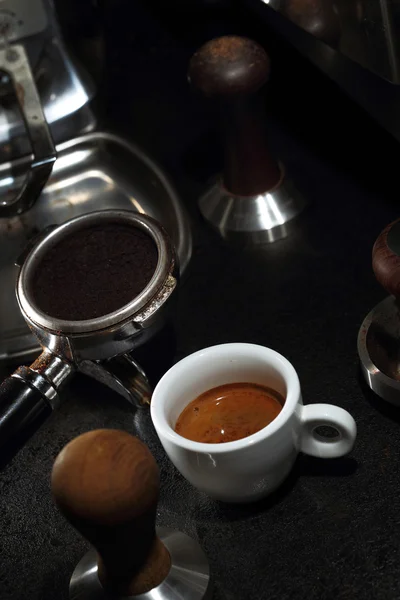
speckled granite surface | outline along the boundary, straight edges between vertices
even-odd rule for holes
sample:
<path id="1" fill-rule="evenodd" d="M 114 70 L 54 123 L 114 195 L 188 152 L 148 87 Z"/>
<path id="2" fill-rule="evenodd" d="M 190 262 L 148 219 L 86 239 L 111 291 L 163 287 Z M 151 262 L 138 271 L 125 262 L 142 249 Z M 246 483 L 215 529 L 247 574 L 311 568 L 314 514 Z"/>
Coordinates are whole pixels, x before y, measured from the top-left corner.
<path id="1" fill-rule="evenodd" d="M 271 37 L 271 47 L 278 66 L 272 81 L 269 126 L 272 144 L 292 173 L 293 179 L 311 203 L 290 237 L 257 253 L 239 252 L 223 245 L 198 217 L 195 200 L 208 175 L 218 167 L 218 154 L 205 110 L 188 92 L 184 78 L 188 57 L 199 38 L 208 36 L 207 28 L 180 36 L 147 10 L 120 2 L 125 8 L 117 30 L 111 14 L 109 28 L 107 115 L 112 125 L 154 152 L 173 177 L 194 221 L 195 243 L 192 264 L 181 290 L 174 325 L 176 339 L 165 338 L 160 368 L 200 348 L 221 342 L 246 341 L 267 345 L 286 355 L 299 372 L 305 402 L 334 402 L 352 412 L 358 424 L 358 440 L 352 455 L 332 462 L 300 457 L 289 480 L 274 497 L 253 506 L 226 506 L 212 501 L 192 488 L 166 459 L 146 412 L 134 415 L 114 394 L 89 380 L 77 378 L 66 392 L 64 405 L 0 475 L 0 600 L 67 600 L 69 575 L 87 547 L 84 541 L 66 524 L 53 506 L 49 485 L 52 462 L 64 444 L 79 433 L 99 427 L 118 427 L 139 435 L 153 451 L 162 472 L 158 522 L 197 537 L 209 557 L 215 581 L 215 600 L 245 600 L 256 598 L 276 600 L 395 599 L 400 597 L 399 535 L 400 531 L 400 413 L 376 401 L 360 379 L 356 347 L 357 330 L 364 316 L 384 295 L 371 276 L 370 247 L 381 228 L 399 213 L 396 205 L 398 148 L 333 87 L 291 53 L 290 49 Z M 199 154 L 205 159 L 202 169 L 196 163 Z M 326 117 L 316 116 L 317 105 Z"/>

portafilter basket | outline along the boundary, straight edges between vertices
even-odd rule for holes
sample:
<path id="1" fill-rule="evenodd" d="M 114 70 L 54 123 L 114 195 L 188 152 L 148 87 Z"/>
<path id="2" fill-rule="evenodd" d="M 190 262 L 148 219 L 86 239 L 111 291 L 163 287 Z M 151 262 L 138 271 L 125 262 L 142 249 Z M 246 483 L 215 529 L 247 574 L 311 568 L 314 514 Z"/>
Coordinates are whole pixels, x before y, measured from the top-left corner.
<path id="1" fill-rule="evenodd" d="M 138 409 L 150 403 L 151 391 L 146 375 L 130 354 L 136 348 L 148 341 L 164 325 L 172 295 L 178 285 L 178 266 L 173 246 L 166 231 L 153 218 L 123 210 L 104 210 L 80 216 L 43 232 L 24 253 L 19 262 L 19 271 L 16 284 L 17 299 L 24 318 L 44 349 L 37 360 L 29 367 L 21 366 L 0 385 L 0 453 L 2 457 L 11 457 L 40 426 L 61 402 L 60 389 L 76 371 L 87 374 L 120 394 Z M 127 304 L 110 313 L 87 320 L 62 320 L 45 313 L 34 303 L 33 284 L 36 270 L 49 250 L 72 233 L 103 224 L 117 224 L 142 230 L 154 241 L 158 254 L 156 268 L 149 282 L 143 290 Z"/>

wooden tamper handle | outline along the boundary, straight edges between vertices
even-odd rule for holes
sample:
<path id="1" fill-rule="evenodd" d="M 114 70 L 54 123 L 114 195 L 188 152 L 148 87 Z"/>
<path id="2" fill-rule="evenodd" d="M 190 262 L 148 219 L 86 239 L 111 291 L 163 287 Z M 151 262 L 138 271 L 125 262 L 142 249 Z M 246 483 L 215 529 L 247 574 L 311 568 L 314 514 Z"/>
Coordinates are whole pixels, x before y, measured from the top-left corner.
<path id="1" fill-rule="evenodd" d="M 372 256 L 372 264 L 375 275 L 378 281 L 388 293 L 393 295 L 400 300 L 400 218 L 387 226 L 379 235 L 373 247 Z"/>
<path id="2" fill-rule="evenodd" d="M 96 430 L 79 436 L 68 444 L 57 457 L 52 471 L 52 490 L 56 504 L 66 518 L 98 551 L 98 575 L 101 583 L 106 591 L 117 596 L 131 596 L 146 593 L 161 583 L 169 573 L 171 561 L 169 553 L 156 534 L 155 527 L 156 510 L 159 492 L 159 473 L 155 460 L 145 445 L 138 439 L 125 432 L 116 430 Z"/>
<path id="3" fill-rule="evenodd" d="M 280 11 L 291 21 L 315 37 L 329 44 L 334 45 L 338 43 L 341 35 L 340 19 L 336 12 L 334 3 L 330 0 L 285 0 Z M 351 3 L 351 8 L 354 8 L 353 3 Z M 349 10 L 346 5 L 345 10 Z M 354 18 L 352 14 L 353 22 Z"/>
<path id="4" fill-rule="evenodd" d="M 210 41 L 200 48 L 192 57 L 189 69 L 189 78 L 193 86 L 205 96 L 217 100 L 220 110 L 220 120 L 222 124 L 225 153 L 223 181 L 225 189 L 232 194 L 239 196 L 251 196 L 269 191 L 278 185 L 282 177 L 280 167 L 269 151 L 265 130 L 262 100 L 257 93 L 268 80 L 270 72 L 270 60 L 264 49 L 257 43 L 249 39 L 236 36 L 224 36 Z"/>

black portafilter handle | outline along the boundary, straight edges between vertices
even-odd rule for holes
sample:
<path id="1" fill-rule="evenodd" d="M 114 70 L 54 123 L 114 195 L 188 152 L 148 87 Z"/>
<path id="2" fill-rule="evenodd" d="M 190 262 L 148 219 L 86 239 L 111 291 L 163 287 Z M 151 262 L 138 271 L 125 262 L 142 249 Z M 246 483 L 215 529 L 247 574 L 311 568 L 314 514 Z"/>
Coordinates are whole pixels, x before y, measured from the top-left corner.
<path id="1" fill-rule="evenodd" d="M 29 367 L 20 367 L 9 377 L 0 384 L 0 467 L 4 467 L 24 445 L 27 441 L 41 426 L 59 404 L 58 388 L 74 370 L 73 366 L 48 352 L 44 351 L 36 361 Z"/>
<path id="2" fill-rule="evenodd" d="M 8 377 L 0 386 L 0 465 L 2 466 L 10 460 L 25 443 L 40 427 L 50 415 L 52 411 L 52 407 L 49 403 L 36 388 L 29 386 L 24 380 L 14 377 Z"/>

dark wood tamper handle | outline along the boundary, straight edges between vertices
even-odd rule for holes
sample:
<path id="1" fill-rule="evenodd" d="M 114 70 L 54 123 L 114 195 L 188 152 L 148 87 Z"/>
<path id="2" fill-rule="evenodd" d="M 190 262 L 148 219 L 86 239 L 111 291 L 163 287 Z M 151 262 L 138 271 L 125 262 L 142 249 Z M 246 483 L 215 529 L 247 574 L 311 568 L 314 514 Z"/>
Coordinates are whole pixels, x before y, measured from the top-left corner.
<path id="1" fill-rule="evenodd" d="M 288 19 L 315 37 L 329 44 L 335 45 L 339 41 L 341 34 L 340 20 L 335 10 L 334 3 L 330 0 L 285 0 L 280 10 Z M 352 2 L 350 7 L 354 8 Z"/>
<path id="2" fill-rule="evenodd" d="M 373 247 L 372 256 L 372 264 L 375 275 L 378 281 L 388 293 L 393 295 L 400 300 L 400 218 L 386 227 L 379 235 Z"/>
<path id="3" fill-rule="evenodd" d="M 155 460 L 145 445 L 138 439 L 125 432 L 116 430 L 96 430 L 79 436 L 68 444 L 57 457 L 52 471 L 52 490 L 56 504 L 66 518 L 98 551 L 98 576 L 106 592 L 116 596 L 127 596 L 143 594 L 160 584 L 168 574 L 171 562 L 169 553 L 155 533 L 155 520 L 159 489 L 159 473 Z"/>
<path id="4" fill-rule="evenodd" d="M 224 36 L 210 41 L 200 48 L 192 57 L 189 69 L 189 79 L 193 86 L 206 97 L 214 99 L 220 108 L 219 118 L 222 123 L 225 159 L 223 179 L 224 188 L 232 194 L 240 196 L 252 196 L 266 192 L 276 187 L 280 182 L 282 174 L 278 163 L 269 151 L 265 129 L 262 99 L 258 92 L 268 80 L 270 72 L 270 60 L 262 46 L 247 38 L 235 36 Z"/>

